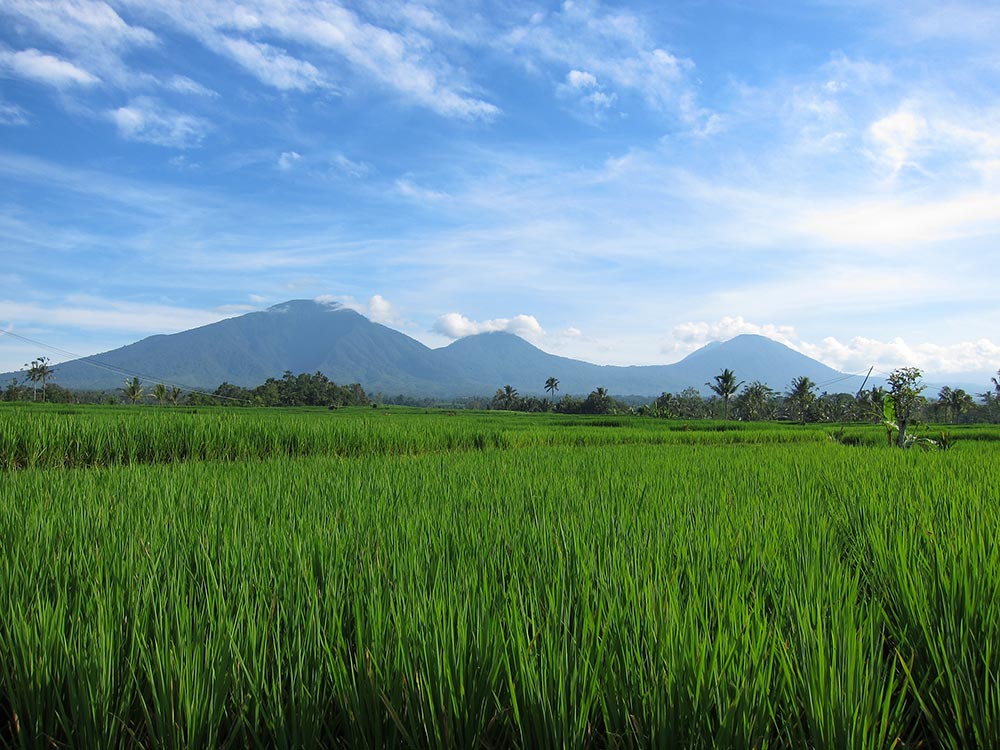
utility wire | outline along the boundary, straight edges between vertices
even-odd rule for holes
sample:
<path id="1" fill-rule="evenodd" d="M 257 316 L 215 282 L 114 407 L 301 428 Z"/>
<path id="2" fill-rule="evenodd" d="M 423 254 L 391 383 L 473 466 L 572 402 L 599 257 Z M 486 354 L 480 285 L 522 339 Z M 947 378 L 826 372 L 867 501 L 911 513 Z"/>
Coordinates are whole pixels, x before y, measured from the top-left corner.
<path id="1" fill-rule="evenodd" d="M 55 346 L 23 336 L 8 330 L 0 330 L 1 334 L 32 344 L 62 355 L 70 357 L 74 361 L 81 362 L 116 374 L 134 377 L 173 387 L 179 388 L 185 391 L 218 399 L 233 401 L 244 403 L 250 403 L 249 399 L 244 399 L 213 394 L 187 385 L 152 376 L 94 360 L 94 356 L 83 356 Z"/>

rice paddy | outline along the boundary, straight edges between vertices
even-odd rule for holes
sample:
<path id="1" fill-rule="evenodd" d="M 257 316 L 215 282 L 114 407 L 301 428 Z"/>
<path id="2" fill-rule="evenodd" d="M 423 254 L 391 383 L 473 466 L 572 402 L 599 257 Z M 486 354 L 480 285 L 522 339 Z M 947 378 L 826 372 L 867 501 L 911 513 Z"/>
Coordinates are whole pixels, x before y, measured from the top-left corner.
<path id="1" fill-rule="evenodd" d="M 890 450 L 880 428 L 849 426 L 850 446 L 832 439 L 827 427 L 385 410 L 300 411 L 17 408 L 0 411 L 0 747 L 205 748 L 1000 748 L 1000 480 L 995 427 L 969 428 L 947 452 Z"/>

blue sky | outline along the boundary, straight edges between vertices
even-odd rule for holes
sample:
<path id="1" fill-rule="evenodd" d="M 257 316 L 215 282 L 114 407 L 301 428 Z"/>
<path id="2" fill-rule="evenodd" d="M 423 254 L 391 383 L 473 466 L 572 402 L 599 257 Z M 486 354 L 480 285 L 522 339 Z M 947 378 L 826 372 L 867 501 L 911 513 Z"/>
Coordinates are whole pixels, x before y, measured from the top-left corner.
<path id="1" fill-rule="evenodd" d="M 602 2 L 250 1 L 3 0 L 0 20 L 0 328 L 80 354 L 97 353 L 155 333 L 174 332 L 298 297 L 339 301 L 435 347 L 480 330 L 511 330 L 550 352 L 612 364 L 668 363 L 712 340 L 760 332 L 847 372 L 917 365 L 933 376 L 995 372 L 1000 365 L 1000 95 L 1000 7 L 994 2 L 877 2 L 865 0 Z M 52 352 L 0 335 L 0 372 Z"/>

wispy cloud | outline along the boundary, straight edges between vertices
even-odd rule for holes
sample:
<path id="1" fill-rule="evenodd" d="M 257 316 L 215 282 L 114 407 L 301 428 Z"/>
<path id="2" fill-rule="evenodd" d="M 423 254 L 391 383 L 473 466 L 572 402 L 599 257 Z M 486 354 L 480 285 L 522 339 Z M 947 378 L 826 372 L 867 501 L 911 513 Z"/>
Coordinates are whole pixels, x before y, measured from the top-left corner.
<path id="1" fill-rule="evenodd" d="M 126 139 L 175 148 L 190 148 L 198 146 L 211 128 L 211 124 L 203 118 L 178 112 L 149 97 L 137 97 L 127 105 L 111 111 L 107 114 L 118 128 L 121 135 Z"/>
<path id="2" fill-rule="evenodd" d="M 188 94 L 205 97 L 217 97 L 218 93 L 192 79 L 182 75 L 175 74 L 168 79 L 165 84 L 168 89 L 183 94 Z"/>
<path id="3" fill-rule="evenodd" d="M 100 79 L 96 76 L 66 60 L 30 48 L 25 50 L 15 51 L 0 49 L 0 65 L 15 75 L 60 88 L 67 86 L 89 86 L 99 83 Z"/>
<path id="4" fill-rule="evenodd" d="M 159 304 L 127 302 L 83 295 L 75 295 L 57 300 L 49 300 L 44 303 L 26 302 L 22 300 L 0 299 L 0 321 L 12 324 L 15 331 L 24 326 L 59 326 L 71 328 L 132 333 L 162 333 L 175 332 L 207 324 L 228 317 L 225 313 Z"/>
<path id="5" fill-rule="evenodd" d="M 398 178 L 395 183 L 396 190 L 401 195 L 409 199 L 424 203 L 430 202 L 432 203 L 442 201 L 450 197 L 447 192 L 433 190 L 416 184 L 411 180 L 407 178 Z"/>
<path id="6" fill-rule="evenodd" d="M 365 162 L 352 160 L 343 154 L 338 153 L 333 156 L 331 160 L 332 166 L 339 172 L 350 177 L 357 178 L 365 177 L 371 173 L 372 169 L 371 165 Z"/>
<path id="7" fill-rule="evenodd" d="M 29 121 L 28 114 L 20 107 L 11 103 L 0 100 L 0 124 L 5 125 L 26 125 Z"/>
<path id="8" fill-rule="evenodd" d="M 95 79 L 120 85 L 130 85 L 143 76 L 134 72 L 124 60 L 124 55 L 133 49 L 155 45 L 159 41 L 153 32 L 143 27 L 129 24 L 108 3 L 97 0 L 49 0 L 43 3 L 30 0 L 10 0 L 0 5 L 0 14 L 13 18 L 36 38 L 55 44 L 68 55 L 70 64 Z"/>
<path id="9" fill-rule="evenodd" d="M 281 152 L 277 162 L 277 166 L 279 170 L 287 172 L 291 170 L 302 158 L 300 154 L 294 151 Z"/>
<path id="10" fill-rule="evenodd" d="M 512 53 L 522 56 L 526 64 L 543 69 L 542 64 L 564 66 L 566 78 L 556 86 L 556 92 L 564 96 L 574 89 L 591 97 L 591 104 L 606 108 L 612 105 L 617 92 L 627 92 L 637 96 L 651 108 L 678 116 L 692 126 L 703 129 L 714 114 L 696 104 L 691 74 L 695 67 L 693 60 L 678 56 L 656 43 L 639 16 L 624 10 L 605 10 L 600 3 L 590 0 L 563 2 L 559 9 L 550 13 L 535 13 L 528 22 L 515 27 L 502 41 Z M 606 84 L 610 91 L 600 88 Z"/>
<path id="11" fill-rule="evenodd" d="M 164 19 L 217 53 L 233 60 L 263 83 L 282 90 L 339 89 L 353 78 L 366 79 L 445 116 L 469 119 L 489 119 L 500 113 L 497 106 L 471 93 L 462 73 L 435 53 L 432 41 L 413 25 L 403 34 L 363 20 L 358 13 L 335 1 L 315 4 L 298 0 L 260 0 L 243 4 L 221 0 L 202 1 L 194 11 L 189 3 L 169 0 L 150 7 L 135 0 L 124 0 L 138 12 Z M 297 56 L 288 51 L 292 45 L 298 50 Z M 270 42 L 258 41 L 263 35 L 271 38 Z"/>

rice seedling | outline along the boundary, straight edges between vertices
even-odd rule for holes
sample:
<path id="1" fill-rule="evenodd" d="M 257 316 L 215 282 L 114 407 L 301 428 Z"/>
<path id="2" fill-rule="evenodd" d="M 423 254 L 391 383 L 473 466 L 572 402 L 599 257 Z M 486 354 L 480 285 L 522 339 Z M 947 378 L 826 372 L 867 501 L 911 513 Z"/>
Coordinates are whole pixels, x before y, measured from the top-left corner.
<path id="1" fill-rule="evenodd" d="M 154 418 L 127 410 L 66 426 L 39 409 L 3 421 L 4 444 L 20 451 L 0 479 L 0 747 L 65 747 L 710 748 L 1000 747 L 998 552 L 1000 474 L 988 440 L 962 441 L 949 452 L 918 454 L 830 441 L 821 429 L 677 430 L 624 422 L 616 427 L 514 417 L 391 414 L 383 421 L 364 415 L 217 413 Z"/>

